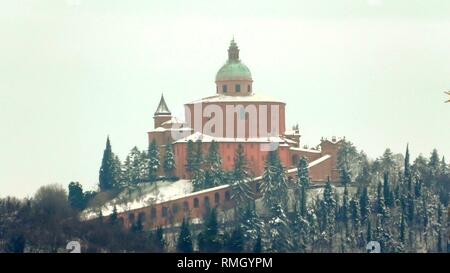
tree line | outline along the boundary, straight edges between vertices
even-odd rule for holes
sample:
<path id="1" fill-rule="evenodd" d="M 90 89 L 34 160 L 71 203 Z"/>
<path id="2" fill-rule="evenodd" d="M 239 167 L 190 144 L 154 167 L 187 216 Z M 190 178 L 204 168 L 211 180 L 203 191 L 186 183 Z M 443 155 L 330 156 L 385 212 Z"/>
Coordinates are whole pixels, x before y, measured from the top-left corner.
<path id="1" fill-rule="evenodd" d="M 32 198 L 21 200 L 10 197 L 0 199 L 0 252 L 62 252 L 67 242 L 76 239 L 81 241 L 85 252 L 162 252 L 166 251 L 189 252 L 197 251 L 204 252 L 364 252 L 368 241 L 379 241 L 383 252 L 446 252 L 447 215 L 450 181 L 450 167 L 435 149 L 429 158 L 420 155 L 411 163 L 408 146 L 405 155 L 395 155 L 388 149 L 377 160 L 369 160 L 363 152 L 358 152 L 352 143 L 345 141 L 339 149 L 338 166 L 341 176 L 341 184 L 327 182 L 319 194 L 312 194 L 306 158 L 302 158 L 297 165 L 297 175 L 294 181 L 289 181 L 277 151 L 270 152 L 267 158 L 260 188 L 262 197 L 257 201 L 249 182 L 252 178 L 242 144 L 236 151 L 233 170 L 225 174 L 216 160 L 220 159 L 215 144 L 211 144 L 204 160 L 193 162 L 192 171 L 202 169 L 200 188 L 217 181 L 214 175 L 225 177 L 232 188 L 232 198 L 235 202 L 234 217 L 222 224 L 222 211 L 212 208 L 206 213 L 200 223 L 193 223 L 191 219 L 185 219 L 179 227 L 175 226 L 168 229 L 158 228 L 150 231 L 145 229 L 139 217 L 130 228 L 125 228 L 118 217 L 116 208 L 110 216 L 101 216 L 93 221 L 80 221 L 80 207 L 87 205 L 75 203 L 74 195 L 92 195 L 96 193 L 78 191 L 78 187 L 69 186 L 69 194 L 58 185 L 43 186 Z M 194 152 L 201 145 L 191 143 Z M 191 159 L 198 159 L 196 154 Z"/>

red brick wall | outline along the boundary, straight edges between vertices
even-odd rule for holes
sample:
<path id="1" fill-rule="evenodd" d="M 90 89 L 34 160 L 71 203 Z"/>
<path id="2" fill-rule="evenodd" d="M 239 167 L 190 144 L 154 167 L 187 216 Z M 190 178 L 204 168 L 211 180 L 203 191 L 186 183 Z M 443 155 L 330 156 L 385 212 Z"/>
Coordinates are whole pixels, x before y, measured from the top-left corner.
<path id="1" fill-rule="evenodd" d="M 137 221 L 138 217 L 142 217 L 143 224 L 145 229 L 154 228 L 160 226 L 169 226 L 174 224 L 178 224 L 185 218 L 193 219 L 196 218 L 202 218 L 207 211 L 208 207 L 207 202 L 209 202 L 209 208 L 229 209 L 233 208 L 233 202 L 231 199 L 231 189 L 227 187 L 218 190 L 203 192 L 190 196 L 182 197 L 175 200 L 165 202 L 138 209 L 128 211 L 118 214 L 118 216 L 123 222 L 125 227 L 130 228 L 134 221 Z"/>

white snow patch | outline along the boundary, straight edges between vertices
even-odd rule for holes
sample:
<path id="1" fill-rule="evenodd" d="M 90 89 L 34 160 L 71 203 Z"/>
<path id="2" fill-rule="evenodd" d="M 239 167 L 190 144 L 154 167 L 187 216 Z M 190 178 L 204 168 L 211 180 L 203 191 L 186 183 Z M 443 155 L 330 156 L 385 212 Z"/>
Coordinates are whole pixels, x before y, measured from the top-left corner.
<path id="1" fill-rule="evenodd" d="M 103 217 L 112 214 L 115 205 L 118 213 L 130 210 L 137 209 L 149 206 L 153 204 L 164 202 L 189 195 L 192 191 L 192 184 L 190 180 L 179 180 L 174 182 L 164 181 L 159 181 L 155 183 L 140 185 L 138 189 L 129 194 L 125 190 L 117 197 L 107 203 L 101 208 Z M 98 216 L 98 210 L 91 208 L 86 210 L 82 214 L 82 218 L 87 219 L 91 219 Z"/>

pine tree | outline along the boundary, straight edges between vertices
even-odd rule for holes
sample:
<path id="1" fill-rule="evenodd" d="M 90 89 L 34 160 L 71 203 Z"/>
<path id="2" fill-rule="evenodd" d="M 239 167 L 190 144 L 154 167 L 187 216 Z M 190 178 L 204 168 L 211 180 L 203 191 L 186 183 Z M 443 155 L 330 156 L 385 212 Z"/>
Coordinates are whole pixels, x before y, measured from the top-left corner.
<path id="1" fill-rule="evenodd" d="M 171 144 L 167 144 L 165 148 L 165 154 L 163 166 L 164 170 L 165 176 L 170 179 L 173 178 L 175 169 L 176 167 L 175 158 L 174 160 L 173 145 Z"/>
<path id="2" fill-rule="evenodd" d="M 246 207 L 250 206 L 254 198 L 254 194 L 250 185 L 251 178 L 249 174 L 247 162 L 244 152 L 243 145 L 239 143 L 237 151 L 234 164 L 234 168 L 232 176 L 232 194 L 231 198 L 235 201 L 238 211 Z"/>
<path id="3" fill-rule="evenodd" d="M 205 187 L 205 174 L 203 166 L 204 164 L 203 156 L 202 143 L 200 139 L 196 141 L 195 146 L 195 150 L 192 163 L 193 171 L 192 179 L 193 189 L 194 191 L 198 191 L 204 189 Z"/>
<path id="4" fill-rule="evenodd" d="M 307 189 L 309 188 L 310 180 L 309 175 L 308 164 L 305 158 L 303 157 L 302 157 L 299 162 L 297 168 L 298 185 L 300 194 L 299 198 L 298 207 L 300 214 L 303 218 L 306 217 L 307 205 Z"/>
<path id="5" fill-rule="evenodd" d="M 177 244 L 177 251 L 181 253 L 189 253 L 193 252 L 193 247 L 192 238 L 189 226 L 189 222 L 185 219 L 183 219 L 178 237 Z"/>
<path id="6" fill-rule="evenodd" d="M 333 245 L 333 239 L 335 232 L 336 228 L 335 224 L 336 218 L 336 201 L 334 197 L 334 192 L 332 187 L 330 181 L 328 181 L 325 186 L 323 196 L 322 204 L 321 208 L 323 220 L 323 230 L 325 235 L 328 242 L 328 246 L 330 251 L 332 251 Z"/>
<path id="7" fill-rule="evenodd" d="M 155 181 L 157 177 L 159 168 L 160 166 L 160 156 L 158 146 L 155 140 L 152 140 L 152 141 L 149 146 L 148 156 L 149 156 L 148 170 L 149 178 L 150 181 Z"/>
<path id="8" fill-rule="evenodd" d="M 434 150 L 432 151 L 428 165 L 430 171 L 430 175 L 432 178 L 436 178 L 439 172 L 440 166 L 440 162 L 438 153 L 436 149 L 432 149 Z"/>
<path id="9" fill-rule="evenodd" d="M 442 244 L 443 246 L 442 233 L 443 227 L 445 227 L 445 225 L 443 222 L 443 217 L 442 206 L 440 202 L 439 202 L 437 210 L 437 218 L 435 227 L 435 231 L 437 235 L 437 242 L 436 240 L 437 246 L 437 251 L 438 253 L 442 253 L 444 250 Z"/>
<path id="10" fill-rule="evenodd" d="M 347 185 L 345 185 L 344 188 L 343 200 L 341 210 L 341 219 L 344 225 L 344 227 L 347 235 L 349 230 L 348 225 L 350 210 L 349 195 Z"/>
<path id="11" fill-rule="evenodd" d="M 244 239 L 243 232 L 239 225 L 237 225 L 233 230 L 231 234 L 231 235 L 226 242 L 226 249 L 230 252 L 235 253 L 239 253 L 243 251 L 245 243 Z"/>
<path id="12" fill-rule="evenodd" d="M 75 209 L 80 211 L 86 208 L 86 201 L 84 196 L 83 191 L 82 185 L 78 182 L 70 182 L 68 188 L 69 189 L 68 200 L 71 207 Z"/>
<path id="13" fill-rule="evenodd" d="M 217 213 L 215 207 L 208 212 L 210 213 L 206 215 L 204 222 L 204 230 L 199 233 L 198 238 L 199 251 L 202 252 L 213 252 L 211 253 L 219 252 L 221 247 L 221 243 L 219 237 L 219 229 L 217 219 Z"/>
<path id="14" fill-rule="evenodd" d="M 222 160 L 219 151 L 219 147 L 217 141 L 212 141 L 210 145 L 208 150 L 208 154 L 206 162 L 206 170 L 207 174 L 205 174 L 205 187 L 207 188 L 219 186 L 224 183 L 224 172 L 222 169 Z"/>
<path id="15" fill-rule="evenodd" d="M 393 173 L 393 172 L 395 169 L 396 164 L 393 153 L 392 152 L 388 147 L 383 154 L 382 158 L 381 159 L 381 166 L 384 174 L 385 172 L 389 173 Z"/>
<path id="16" fill-rule="evenodd" d="M 164 231 L 162 227 L 159 227 L 156 229 L 157 230 L 150 233 L 150 237 L 153 248 L 154 246 L 154 251 L 160 253 L 164 252 L 166 246 L 166 242 L 164 236 Z"/>
<path id="17" fill-rule="evenodd" d="M 262 184 L 263 200 L 265 207 L 270 210 L 273 207 L 278 204 L 281 204 L 283 211 L 287 209 L 287 201 L 288 192 L 287 179 L 285 171 L 282 165 L 278 154 L 278 150 L 274 151 L 270 151 L 267 159 L 265 168 L 262 180 Z"/>
<path id="18" fill-rule="evenodd" d="M 387 208 L 386 208 L 383 194 L 382 189 L 382 184 L 380 183 L 378 183 L 377 192 L 376 205 L 375 209 L 376 213 L 380 215 L 384 218 L 387 216 Z"/>
<path id="19" fill-rule="evenodd" d="M 262 242 L 260 234 L 258 234 L 258 236 L 256 240 L 255 244 L 253 248 L 253 253 L 262 253 L 263 249 L 262 248 Z"/>
<path id="20" fill-rule="evenodd" d="M 357 199 L 353 199 L 353 197 L 350 202 L 351 217 L 353 229 L 355 232 L 356 233 L 358 232 L 361 226 L 361 218 L 360 205 Z"/>
<path id="21" fill-rule="evenodd" d="M 271 215 L 268 221 L 268 235 L 267 237 L 271 239 L 271 245 L 270 252 L 290 252 L 292 247 L 292 243 L 290 239 L 291 237 L 291 232 L 288 218 L 287 217 L 281 204 L 277 204 L 272 207 L 271 211 Z"/>
<path id="22" fill-rule="evenodd" d="M 128 185 L 135 185 L 141 182 L 146 179 L 146 170 L 147 166 L 142 163 L 143 158 L 142 154 L 135 145 L 127 156 L 123 165 L 123 173 L 124 183 Z"/>
<path id="23" fill-rule="evenodd" d="M 256 240 L 258 236 L 262 231 L 264 227 L 264 225 L 262 221 L 258 216 L 253 206 L 247 206 L 244 210 L 244 212 L 240 214 L 239 221 L 246 242 L 252 242 Z"/>
<path id="24" fill-rule="evenodd" d="M 186 163 L 185 167 L 187 172 L 192 176 L 192 175 L 195 170 L 195 164 L 196 160 L 195 155 L 196 157 L 195 150 L 195 146 L 193 141 L 191 140 L 190 139 L 187 143 L 187 156 Z"/>
<path id="25" fill-rule="evenodd" d="M 367 157 L 366 155 L 362 156 L 361 163 L 360 162 L 361 167 L 360 168 L 361 170 L 355 180 L 355 182 L 358 188 L 358 191 L 365 187 L 368 187 L 371 181 L 370 165 L 368 160 Z"/>
<path id="26" fill-rule="evenodd" d="M 112 214 L 110 215 L 109 219 L 109 223 L 114 226 L 118 224 L 118 214 L 116 205 L 114 205 Z"/>
<path id="27" fill-rule="evenodd" d="M 120 181 L 120 162 L 117 157 L 113 154 L 111 146 L 109 136 L 106 143 L 106 148 L 105 148 L 99 173 L 99 187 L 101 191 L 106 191 L 111 190 L 115 188 L 119 185 Z"/>
<path id="28" fill-rule="evenodd" d="M 349 171 L 344 167 L 340 170 L 341 180 L 342 185 L 346 186 L 350 185 L 351 181 L 351 176 Z"/>
<path id="29" fill-rule="evenodd" d="M 406 243 L 406 224 L 404 214 L 402 211 L 401 216 L 400 223 L 399 238 L 400 244 L 401 242 L 404 246 Z"/>

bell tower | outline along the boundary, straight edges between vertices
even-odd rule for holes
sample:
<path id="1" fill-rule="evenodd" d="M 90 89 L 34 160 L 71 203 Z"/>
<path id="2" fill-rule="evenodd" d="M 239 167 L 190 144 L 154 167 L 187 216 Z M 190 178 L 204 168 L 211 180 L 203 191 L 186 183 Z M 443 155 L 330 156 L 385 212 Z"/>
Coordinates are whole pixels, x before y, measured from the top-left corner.
<path id="1" fill-rule="evenodd" d="M 162 123 L 171 120 L 172 116 L 170 111 L 166 103 L 163 95 L 161 95 L 161 98 L 158 106 L 156 111 L 154 115 L 154 127 L 155 129 L 162 126 Z"/>

